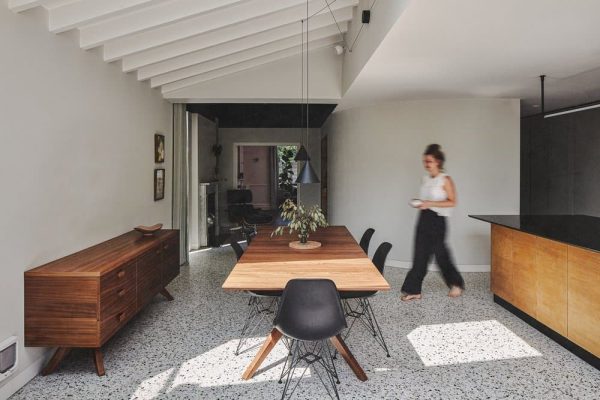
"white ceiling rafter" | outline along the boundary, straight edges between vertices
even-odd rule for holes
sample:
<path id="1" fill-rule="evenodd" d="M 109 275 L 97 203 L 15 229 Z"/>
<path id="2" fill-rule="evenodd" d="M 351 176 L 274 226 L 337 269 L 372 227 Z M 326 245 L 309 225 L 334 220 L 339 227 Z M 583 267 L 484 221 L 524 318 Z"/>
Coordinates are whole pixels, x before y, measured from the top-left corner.
<path id="1" fill-rule="evenodd" d="M 16 12 L 21 12 L 33 8 L 40 6 L 46 6 L 55 0 L 8 0 L 8 7 L 11 11 Z"/>
<path id="2" fill-rule="evenodd" d="M 149 5 L 156 4 L 164 0 L 111 0 L 93 1 L 78 1 L 58 7 L 50 9 L 48 14 L 49 26 L 50 32 L 57 33 L 63 32 L 89 24 L 95 23 L 101 20 L 117 16 L 125 12 L 129 12 L 141 9 Z"/>
<path id="3" fill-rule="evenodd" d="M 173 71 L 151 78 L 151 86 L 153 88 L 184 79 L 203 74 L 210 71 L 223 68 L 233 64 L 238 64 L 245 61 L 265 56 L 274 53 L 292 48 L 296 49 L 300 44 L 301 39 L 299 33 L 297 36 L 279 40 L 260 46 L 235 53 L 219 58 Z M 336 39 L 331 43 L 336 43 L 340 41 L 339 33 L 335 24 L 330 26 L 316 30 L 309 37 L 309 43 L 331 38 Z M 347 24 L 343 23 L 341 29 L 347 29 Z"/>
<path id="4" fill-rule="evenodd" d="M 114 61 L 125 56 L 194 36 L 237 24 L 270 14 L 273 18 L 277 18 L 277 13 L 291 7 L 306 4 L 305 0 L 253 0 L 225 10 L 218 10 L 209 14 L 191 18 L 147 31 L 132 35 L 106 43 L 104 47 L 104 61 Z M 327 8 L 323 9 L 325 4 L 325 0 L 310 0 L 309 5 L 309 14 L 321 10 L 324 14 L 329 12 Z M 337 0 L 335 3 L 356 4 L 356 0 Z M 304 16 L 307 11 L 304 7 Z"/>
<path id="5" fill-rule="evenodd" d="M 194 36 L 127 56 L 122 59 L 123 71 L 128 72 L 156 63 L 231 41 L 277 28 L 286 29 L 298 29 L 284 26 L 296 27 L 306 12 L 304 6 L 297 6 L 280 12 L 276 14 L 270 14 L 202 34 Z M 352 16 L 353 8 L 358 4 L 358 0 L 343 1 L 339 0 L 330 6 L 337 20 L 347 20 L 348 16 Z M 328 13 L 313 16 L 310 23 L 319 23 L 324 20 L 334 23 L 332 16 Z M 115 57 L 105 51 L 105 57 Z"/>
<path id="6" fill-rule="evenodd" d="M 244 61 L 237 64 L 232 64 L 226 67 L 167 84 L 163 85 L 161 88 L 163 95 L 168 95 L 168 93 L 214 79 L 243 71 L 290 57 L 297 56 L 301 50 L 301 45 L 273 53 L 253 59 Z M 310 51 L 312 52 L 316 50 L 334 45 L 339 43 L 339 36 L 332 36 L 327 38 L 316 41 L 310 44 Z"/>
<path id="7" fill-rule="evenodd" d="M 294 38 L 299 43 L 301 39 L 300 31 L 301 27 L 300 23 L 289 24 L 272 30 L 262 32 L 255 35 L 248 36 L 216 46 L 207 48 L 143 67 L 138 69 L 138 80 L 145 80 L 163 74 L 197 64 L 200 64 L 208 61 L 251 49 L 259 48 L 260 46 L 290 38 Z M 326 28 L 329 35 L 339 34 L 338 28 L 329 15 L 320 15 L 312 19 L 309 28 L 309 35 L 322 35 L 321 29 Z M 347 31 L 347 21 L 352 20 L 352 9 L 346 9 L 349 11 L 336 14 L 336 19 L 343 33 Z"/>
<path id="8" fill-rule="evenodd" d="M 85 27 L 80 28 L 80 47 L 84 49 L 90 49 L 120 38 L 130 38 L 139 33 L 141 35 L 172 26 L 176 26 L 177 22 L 187 20 L 194 16 L 198 16 L 210 19 L 212 15 L 220 13 L 225 15 L 233 10 L 235 5 L 249 4 L 251 0 L 212 0 L 208 2 L 195 0 L 171 0 L 171 1 L 149 6 L 137 11 L 133 12 Z"/>

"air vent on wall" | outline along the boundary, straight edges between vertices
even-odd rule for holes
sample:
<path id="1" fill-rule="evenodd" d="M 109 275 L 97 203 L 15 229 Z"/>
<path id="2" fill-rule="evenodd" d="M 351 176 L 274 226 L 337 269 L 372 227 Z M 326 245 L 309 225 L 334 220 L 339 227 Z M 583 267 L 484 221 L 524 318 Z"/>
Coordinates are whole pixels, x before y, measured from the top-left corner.
<path id="1" fill-rule="evenodd" d="M 17 364 L 17 344 L 18 344 L 16 336 L 13 336 L 0 343 L 0 381 L 4 380 L 14 372 L 16 368 Z"/>

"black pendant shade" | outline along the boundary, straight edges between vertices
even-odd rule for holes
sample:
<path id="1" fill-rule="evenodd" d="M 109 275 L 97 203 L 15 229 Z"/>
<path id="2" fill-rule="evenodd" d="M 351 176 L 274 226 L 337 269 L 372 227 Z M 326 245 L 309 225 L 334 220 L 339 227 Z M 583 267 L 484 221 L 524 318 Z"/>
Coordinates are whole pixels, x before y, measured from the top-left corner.
<path id="1" fill-rule="evenodd" d="M 310 161 L 306 161 L 299 174 L 296 180 L 296 183 L 300 184 L 321 183 L 317 175 L 311 165 Z"/>
<path id="2" fill-rule="evenodd" d="M 309 161 L 310 159 L 309 155 L 308 155 L 307 151 L 303 145 L 301 145 L 294 159 L 296 161 Z"/>

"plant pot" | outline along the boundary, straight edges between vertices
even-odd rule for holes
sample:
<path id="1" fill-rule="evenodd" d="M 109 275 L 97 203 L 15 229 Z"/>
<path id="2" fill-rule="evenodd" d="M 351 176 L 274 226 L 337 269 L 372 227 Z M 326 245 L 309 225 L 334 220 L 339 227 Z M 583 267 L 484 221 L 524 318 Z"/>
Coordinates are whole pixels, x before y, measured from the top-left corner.
<path id="1" fill-rule="evenodd" d="M 302 243 L 299 241 L 294 241 L 289 243 L 289 247 L 295 249 L 300 250 L 304 250 L 315 249 L 321 247 L 321 243 L 316 241 L 307 241 L 306 243 Z"/>

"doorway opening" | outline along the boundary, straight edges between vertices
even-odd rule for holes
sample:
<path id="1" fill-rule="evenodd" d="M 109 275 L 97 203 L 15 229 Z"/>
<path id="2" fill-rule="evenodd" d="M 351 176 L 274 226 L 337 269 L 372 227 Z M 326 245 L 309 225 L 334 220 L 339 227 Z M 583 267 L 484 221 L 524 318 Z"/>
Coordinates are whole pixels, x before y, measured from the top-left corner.
<path id="1" fill-rule="evenodd" d="M 252 207 L 276 213 L 282 203 L 287 199 L 297 200 L 297 186 L 295 182 L 298 173 L 297 164 L 294 159 L 298 146 L 294 144 L 250 144 L 242 143 L 236 145 L 236 164 L 234 170 L 238 190 L 250 190 L 252 194 Z"/>

